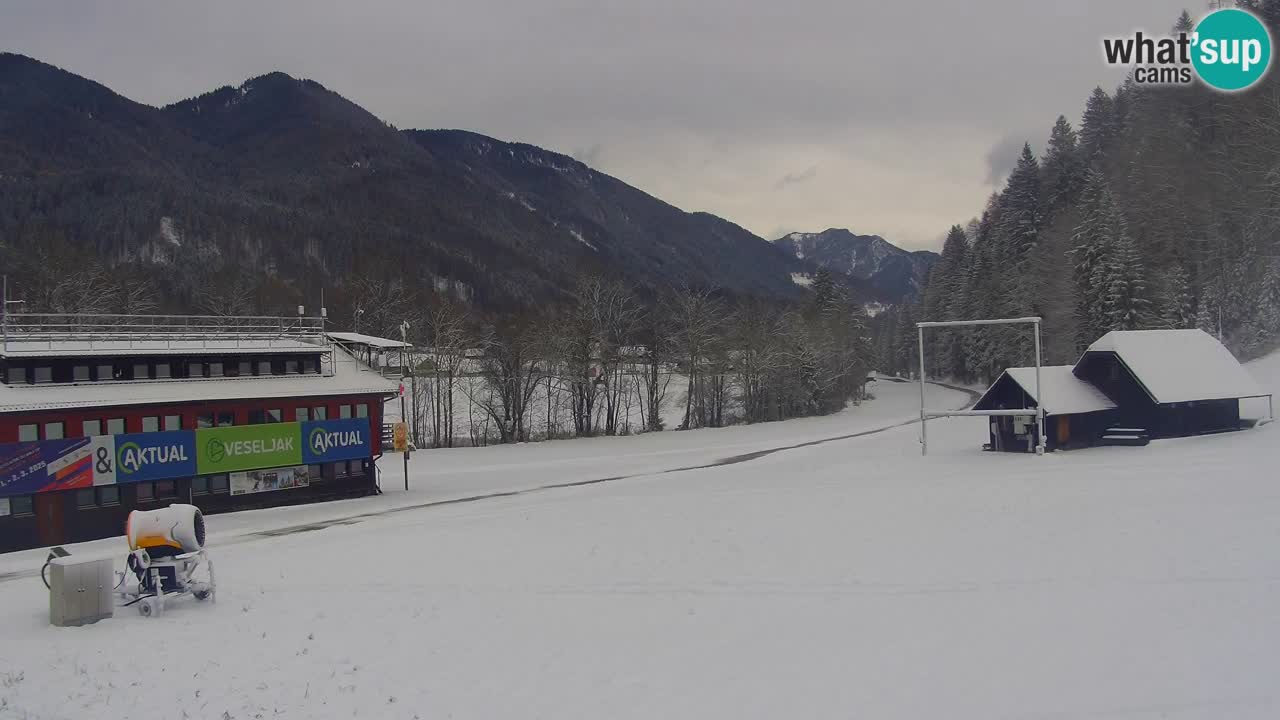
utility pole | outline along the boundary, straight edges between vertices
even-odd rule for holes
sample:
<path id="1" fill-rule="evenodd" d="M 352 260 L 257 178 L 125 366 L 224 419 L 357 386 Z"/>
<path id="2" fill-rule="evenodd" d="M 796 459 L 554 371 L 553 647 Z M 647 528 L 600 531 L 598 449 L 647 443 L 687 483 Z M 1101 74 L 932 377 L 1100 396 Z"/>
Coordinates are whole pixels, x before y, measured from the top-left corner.
<path id="1" fill-rule="evenodd" d="M 405 423 L 406 433 L 408 429 L 405 395 L 408 373 L 405 361 L 405 353 L 407 342 L 407 333 L 410 323 L 406 320 L 400 324 L 402 338 L 401 355 L 401 362 L 402 376 L 400 387 L 401 422 Z M 404 485 L 406 493 L 409 489 L 408 478 L 408 464 L 410 452 L 406 442 L 406 446 L 403 456 Z"/>

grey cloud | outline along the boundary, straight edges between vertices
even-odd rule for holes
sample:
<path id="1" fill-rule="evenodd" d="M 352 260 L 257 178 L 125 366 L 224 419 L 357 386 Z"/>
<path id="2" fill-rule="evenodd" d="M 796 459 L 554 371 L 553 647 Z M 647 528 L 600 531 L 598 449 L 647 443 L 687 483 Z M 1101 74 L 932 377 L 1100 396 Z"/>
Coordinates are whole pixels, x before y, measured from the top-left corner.
<path id="1" fill-rule="evenodd" d="M 987 172 L 985 183 L 990 186 L 1000 186 L 1016 166 L 1024 146 L 1029 140 L 1029 135 L 1009 134 L 997 141 L 988 151 L 986 156 Z"/>
<path id="2" fill-rule="evenodd" d="M 818 170 L 817 165 L 809 167 L 800 173 L 789 173 L 780 178 L 775 185 L 775 189 L 780 190 L 787 188 L 788 186 L 802 184 L 813 179 L 817 176 Z"/>
<path id="3" fill-rule="evenodd" d="M 574 159 L 586 165 L 593 167 L 597 167 L 600 163 L 604 150 L 603 146 L 598 143 L 586 148 L 581 148 L 573 151 L 571 155 Z"/>

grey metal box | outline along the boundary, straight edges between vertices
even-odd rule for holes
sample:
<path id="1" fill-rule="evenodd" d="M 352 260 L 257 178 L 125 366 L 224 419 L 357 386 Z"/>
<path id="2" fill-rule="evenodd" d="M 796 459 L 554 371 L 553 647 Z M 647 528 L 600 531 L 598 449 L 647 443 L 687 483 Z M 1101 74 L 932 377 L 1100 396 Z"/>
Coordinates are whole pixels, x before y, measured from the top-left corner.
<path id="1" fill-rule="evenodd" d="M 56 626 L 76 626 L 95 622 L 113 616 L 114 604 L 112 594 L 114 582 L 113 564 L 110 558 L 85 560 L 67 556 L 51 560 L 49 570 L 50 596 L 50 623 Z"/>

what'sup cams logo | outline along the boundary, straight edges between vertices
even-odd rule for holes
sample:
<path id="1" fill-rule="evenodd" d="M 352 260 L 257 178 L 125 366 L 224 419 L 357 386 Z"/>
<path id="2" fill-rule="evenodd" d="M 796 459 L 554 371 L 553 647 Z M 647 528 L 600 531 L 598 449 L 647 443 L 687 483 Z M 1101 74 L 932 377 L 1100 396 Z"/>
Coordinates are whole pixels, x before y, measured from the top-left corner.
<path id="1" fill-rule="evenodd" d="M 1163 37 L 1149 36 L 1140 31 L 1131 36 L 1104 38 L 1103 46 L 1105 61 L 1112 66 L 1133 66 L 1133 82 L 1148 85 L 1189 85 L 1197 78 L 1208 86 L 1219 91 L 1232 92 L 1248 89 L 1260 81 L 1270 68 L 1272 54 L 1272 38 L 1265 24 L 1250 12 L 1239 9 L 1221 9 L 1207 15 L 1192 28 Z"/>

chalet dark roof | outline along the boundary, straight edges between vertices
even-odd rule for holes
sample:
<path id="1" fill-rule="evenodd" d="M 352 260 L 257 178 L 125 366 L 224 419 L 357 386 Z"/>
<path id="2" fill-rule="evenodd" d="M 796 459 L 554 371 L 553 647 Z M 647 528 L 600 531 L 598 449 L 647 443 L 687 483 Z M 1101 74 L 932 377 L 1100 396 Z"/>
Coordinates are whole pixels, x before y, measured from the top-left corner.
<path id="1" fill-rule="evenodd" d="M 1077 367 L 1086 361 L 1091 353 L 1114 353 L 1157 404 L 1194 401 L 1256 397 L 1267 395 L 1226 347 L 1210 335 L 1198 329 L 1178 330 L 1112 331 L 1089 346 Z"/>

